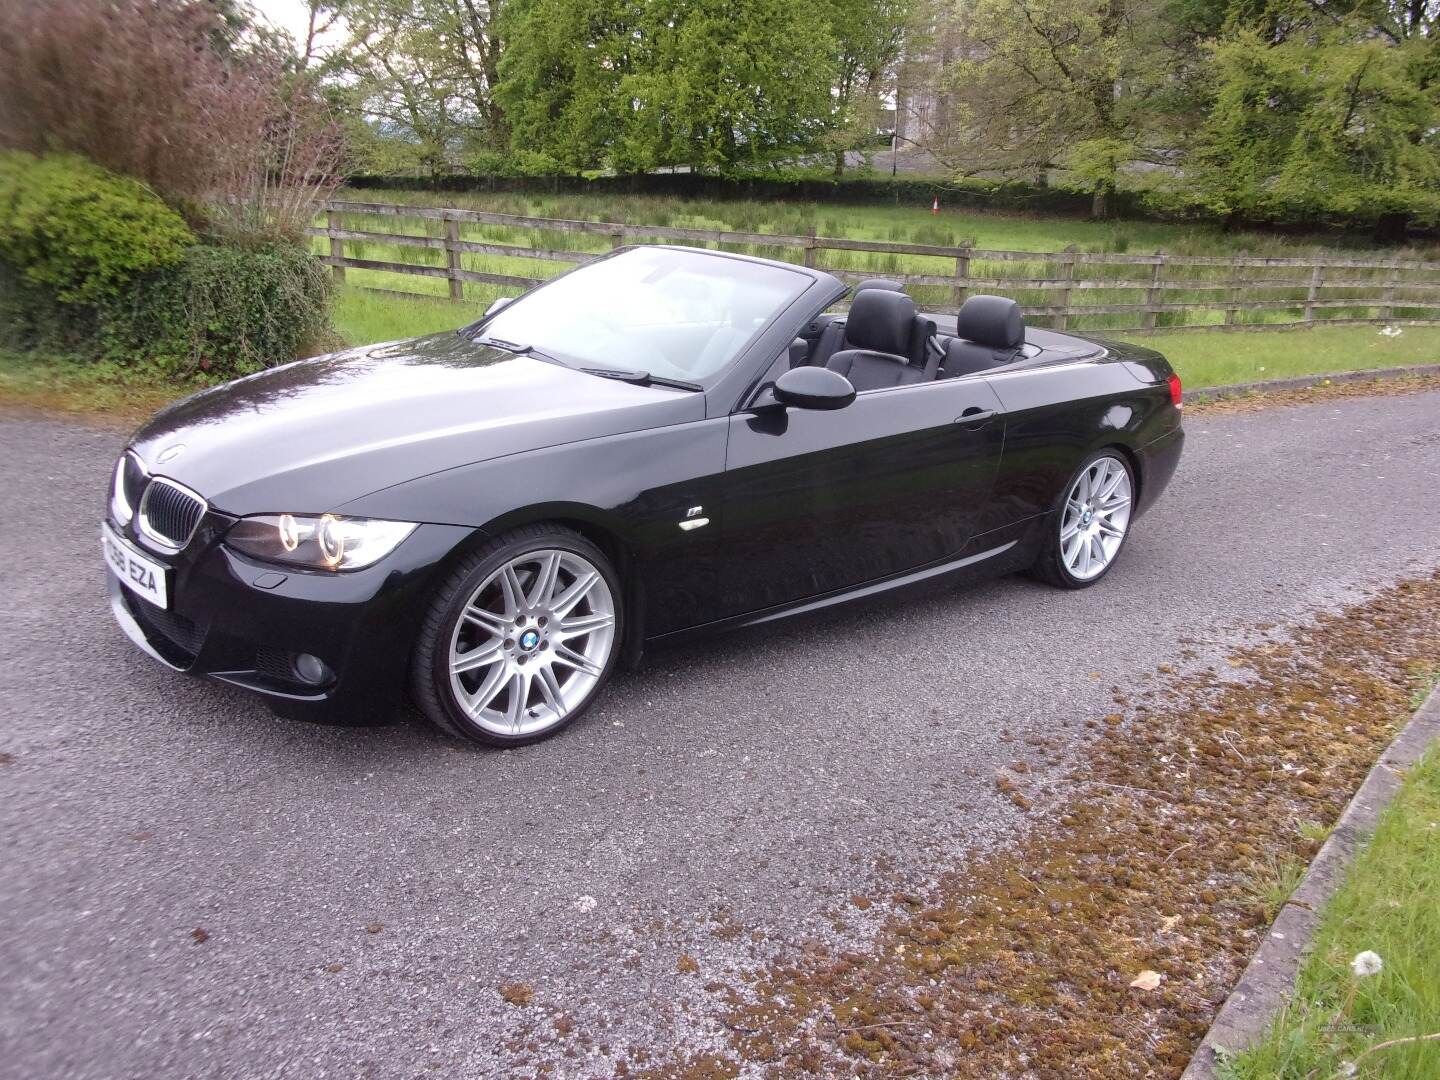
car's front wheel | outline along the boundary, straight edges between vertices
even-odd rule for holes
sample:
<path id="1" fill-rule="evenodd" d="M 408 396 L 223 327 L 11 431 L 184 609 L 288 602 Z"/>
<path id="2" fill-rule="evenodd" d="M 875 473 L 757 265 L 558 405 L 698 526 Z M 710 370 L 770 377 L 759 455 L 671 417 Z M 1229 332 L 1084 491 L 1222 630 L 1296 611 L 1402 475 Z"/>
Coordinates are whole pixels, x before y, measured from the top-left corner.
<path id="1" fill-rule="evenodd" d="M 1049 583 L 1063 588 L 1078 589 L 1095 584 L 1112 568 L 1127 537 L 1132 514 L 1135 489 L 1133 473 L 1127 460 L 1118 451 L 1106 450 L 1091 455 L 1082 463 L 1065 488 L 1044 546 L 1034 567 L 1036 575 Z"/>
<path id="2" fill-rule="evenodd" d="M 493 540 L 463 559 L 437 591 L 420 631 L 413 664 L 414 695 L 430 721 L 446 732 L 491 745 L 514 746 L 548 737 L 576 719 L 593 700 L 613 670 L 621 639 L 622 594 L 613 564 L 597 546 L 574 531 L 557 525 L 527 526 Z"/>

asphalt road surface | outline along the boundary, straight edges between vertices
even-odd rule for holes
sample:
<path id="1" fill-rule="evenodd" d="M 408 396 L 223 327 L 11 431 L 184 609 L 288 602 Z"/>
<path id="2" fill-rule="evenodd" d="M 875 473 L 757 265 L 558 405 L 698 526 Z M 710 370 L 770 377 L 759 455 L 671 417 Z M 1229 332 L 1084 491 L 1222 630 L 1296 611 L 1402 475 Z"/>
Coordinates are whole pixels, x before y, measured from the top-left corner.
<path id="1" fill-rule="evenodd" d="M 613 1054 L 718 1043 L 703 982 L 734 979 L 736 965 L 775 942 L 835 933 L 828 915 L 879 875 L 922 883 L 960 852 L 1002 844 L 1022 820 L 994 789 L 994 774 L 1032 734 L 1083 738 L 1084 721 L 1111 711 L 1111 686 L 1143 688 L 1194 639 L 1205 663 L 1256 625 L 1291 621 L 1387 582 L 1440 567 L 1440 392 L 1191 418 L 1186 458 L 1165 500 L 1137 525 L 1119 567 L 1100 587 L 1069 595 L 1021 579 L 817 616 L 654 655 L 641 673 L 619 677 L 584 721 L 555 741 L 505 753 L 458 747 L 410 719 L 389 729 L 332 729 L 279 720 L 247 694 L 163 671 L 122 638 L 105 605 L 97 526 L 119 434 L 19 415 L 0 418 L 0 753 L 0 1008 L 0 1076 L 13 1077 L 507 1076 L 522 1062 L 552 1059 L 560 1076 L 610 1075 Z M 547 1033 L 561 1012 L 573 1018 L 573 1034 L 529 1052 L 510 1045 L 525 1025 Z M 505 1003 L 496 988 L 515 981 L 534 988 L 528 1008 Z M 682 952 L 698 961 L 701 977 L 676 972 Z M 874 927 L 851 911 L 848 934 Z"/>

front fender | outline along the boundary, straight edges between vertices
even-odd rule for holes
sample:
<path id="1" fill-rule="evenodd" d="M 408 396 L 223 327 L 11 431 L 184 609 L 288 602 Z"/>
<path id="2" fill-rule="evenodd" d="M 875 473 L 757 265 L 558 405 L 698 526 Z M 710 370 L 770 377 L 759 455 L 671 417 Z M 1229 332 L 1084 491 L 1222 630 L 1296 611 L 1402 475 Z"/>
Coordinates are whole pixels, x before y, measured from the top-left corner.
<path id="1" fill-rule="evenodd" d="M 729 418 L 720 417 L 544 448 L 445 470 L 376 492 L 336 508 L 342 514 L 398 520 L 468 525 L 494 536 L 521 525 L 552 519 L 612 536 L 631 565 L 629 575 L 644 584 L 646 634 L 666 633 L 712 609 L 723 583 L 719 562 L 721 494 Z M 697 531 L 680 530 L 679 525 L 695 506 L 715 524 Z"/>

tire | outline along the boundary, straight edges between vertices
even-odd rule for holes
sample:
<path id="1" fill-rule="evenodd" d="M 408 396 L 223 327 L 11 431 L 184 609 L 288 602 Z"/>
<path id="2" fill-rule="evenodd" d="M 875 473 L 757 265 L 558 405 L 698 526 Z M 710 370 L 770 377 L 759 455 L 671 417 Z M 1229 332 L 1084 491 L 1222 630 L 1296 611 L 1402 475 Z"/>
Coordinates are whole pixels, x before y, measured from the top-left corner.
<path id="1" fill-rule="evenodd" d="M 622 592 L 618 575 L 604 552 L 580 534 L 558 525 L 539 524 L 523 527 L 493 539 L 463 558 L 437 589 L 421 626 L 412 660 L 412 689 L 418 705 L 432 724 L 448 734 L 491 746 L 513 747 L 547 739 L 575 721 L 593 703 L 613 671 L 623 638 Z"/>
<path id="2" fill-rule="evenodd" d="M 1032 571 L 1037 578 L 1059 588 L 1080 589 L 1095 585 L 1111 571 L 1128 537 L 1134 510 L 1135 482 L 1133 470 L 1121 451 L 1109 449 L 1089 454 L 1059 492 L 1052 520 L 1046 524 L 1047 534 Z"/>

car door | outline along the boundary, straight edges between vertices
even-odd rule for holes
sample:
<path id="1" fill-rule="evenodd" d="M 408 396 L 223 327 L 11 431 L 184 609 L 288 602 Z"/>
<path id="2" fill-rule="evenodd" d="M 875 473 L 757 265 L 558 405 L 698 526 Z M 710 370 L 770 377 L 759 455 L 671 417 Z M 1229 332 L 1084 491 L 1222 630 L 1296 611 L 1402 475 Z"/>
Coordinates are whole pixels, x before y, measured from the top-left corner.
<path id="1" fill-rule="evenodd" d="M 983 379 L 956 379 L 867 391 L 842 410 L 826 411 L 774 406 L 737 412 L 730 420 L 724 482 L 724 534 L 728 581 L 724 598 L 725 616 L 744 613 L 844 589 L 955 557 L 968 541 L 991 490 L 1004 442 L 1003 406 Z"/>

